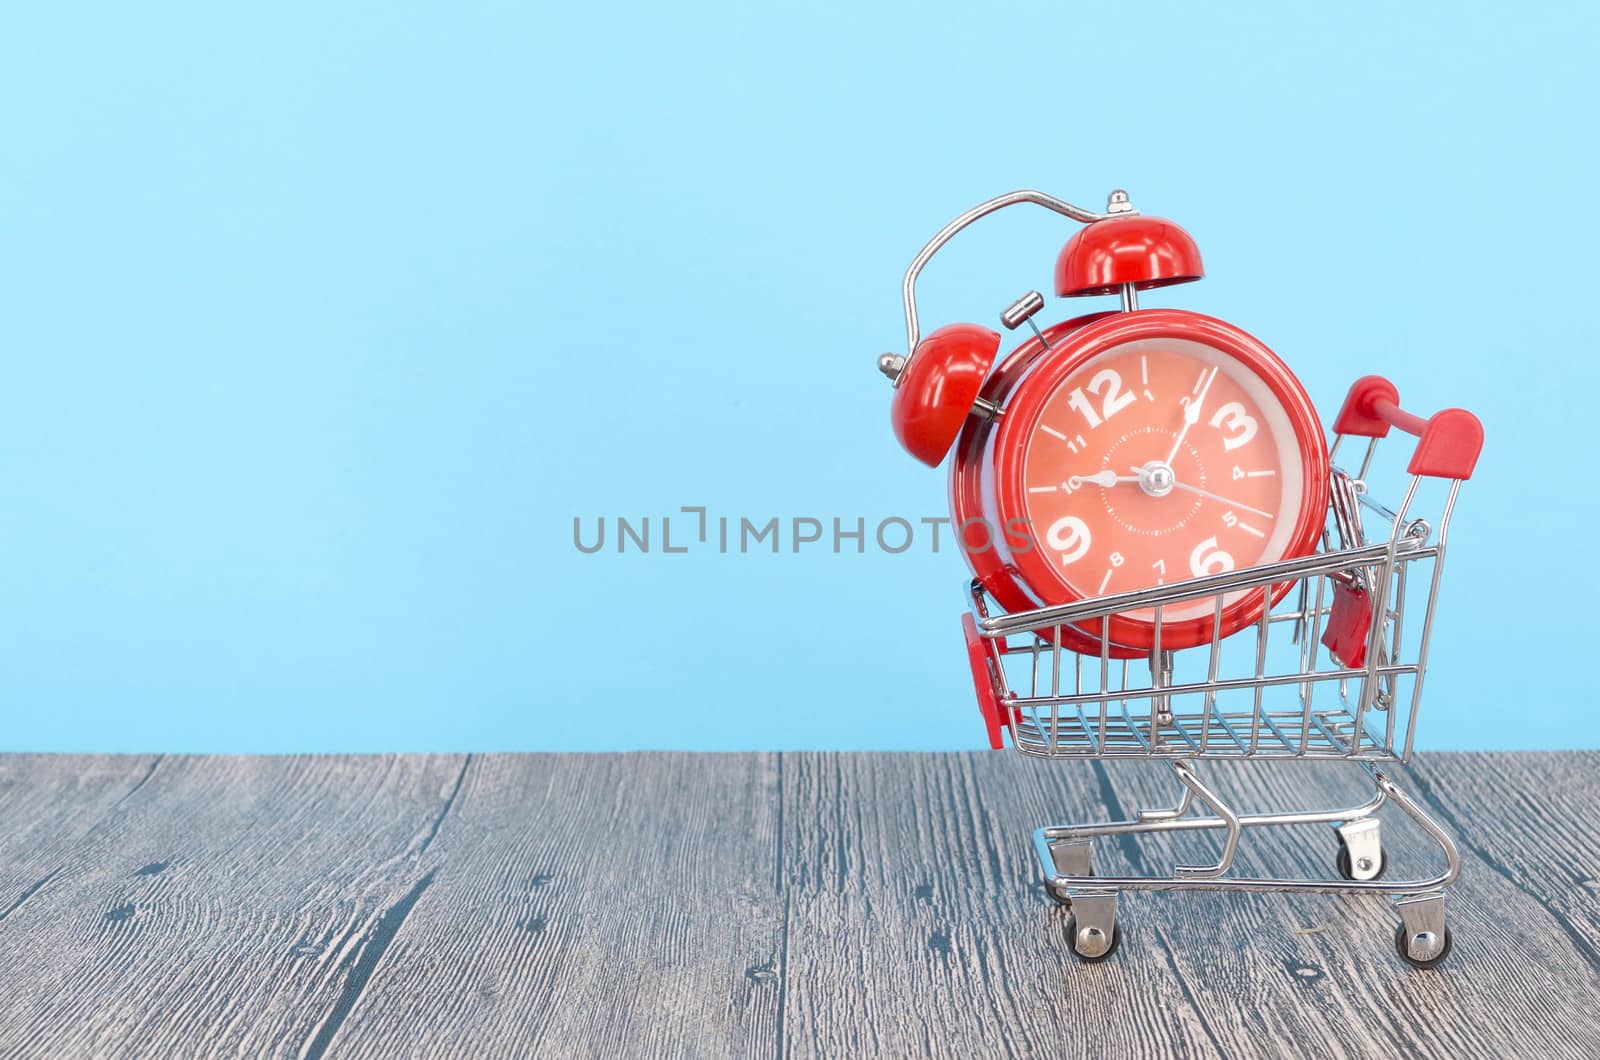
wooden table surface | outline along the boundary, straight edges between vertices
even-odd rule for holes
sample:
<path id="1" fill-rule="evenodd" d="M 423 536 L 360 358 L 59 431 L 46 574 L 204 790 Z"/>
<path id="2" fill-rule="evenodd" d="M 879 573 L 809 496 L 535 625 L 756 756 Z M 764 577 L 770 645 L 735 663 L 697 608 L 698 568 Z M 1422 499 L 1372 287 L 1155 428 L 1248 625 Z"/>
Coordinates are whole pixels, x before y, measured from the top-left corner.
<path id="1" fill-rule="evenodd" d="M 1390 905 L 1379 896 L 1124 893 L 1121 950 L 1103 965 L 1077 963 L 1062 939 L 1063 913 L 1045 898 L 1029 840 L 1032 828 L 1158 804 L 1174 793 L 1160 763 L 1037 763 L 1009 754 L 648 754 L 264 757 L 0 756 L 0 1056 L 799 1056 L 1173 1055 L 1600 1056 L 1600 753 L 1426 754 L 1396 776 L 1459 837 L 1465 865 L 1448 907 L 1456 945 L 1443 969 L 1414 972 L 1396 958 Z M 1353 764 L 1202 764 L 1202 774 L 1251 809 L 1359 802 L 1366 778 Z M 1246 837 L 1246 866 L 1330 874 L 1335 845 L 1326 825 Z M 1111 842 L 1095 852 L 1104 868 L 1163 869 L 1175 848 Z M 1415 833 L 1385 818 L 1391 872 L 1423 868 Z"/>

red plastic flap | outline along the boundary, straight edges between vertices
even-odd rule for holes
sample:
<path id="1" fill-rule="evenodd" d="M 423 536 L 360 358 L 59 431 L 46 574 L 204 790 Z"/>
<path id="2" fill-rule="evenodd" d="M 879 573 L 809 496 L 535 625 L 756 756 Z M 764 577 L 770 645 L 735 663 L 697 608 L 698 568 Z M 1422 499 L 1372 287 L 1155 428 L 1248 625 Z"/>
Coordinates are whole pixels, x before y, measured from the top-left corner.
<path id="1" fill-rule="evenodd" d="M 1364 591 L 1358 591 L 1346 585 L 1336 585 L 1326 628 L 1321 641 L 1336 661 L 1348 668 L 1355 669 L 1364 666 L 1368 638 L 1371 627 L 1372 609 L 1369 595 Z"/>
<path id="2" fill-rule="evenodd" d="M 991 748 L 998 750 L 1004 748 L 1001 727 L 1008 727 L 1008 720 L 1002 716 L 990 671 L 988 650 L 978 633 L 973 615 L 969 612 L 962 614 L 962 625 L 977 698 Z"/>

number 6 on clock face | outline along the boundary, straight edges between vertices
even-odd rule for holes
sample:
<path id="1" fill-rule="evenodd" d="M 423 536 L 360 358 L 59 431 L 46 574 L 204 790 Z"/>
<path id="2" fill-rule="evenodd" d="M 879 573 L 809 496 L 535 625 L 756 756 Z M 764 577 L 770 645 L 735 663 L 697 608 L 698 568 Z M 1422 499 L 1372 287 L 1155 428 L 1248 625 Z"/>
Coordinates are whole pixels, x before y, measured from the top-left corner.
<path id="1" fill-rule="evenodd" d="M 1235 569 L 1233 557 L 1219 548 L 1217 538 L 1212 536 L 1199 543 L 1190 554 L 1189 565 L 1191 572 L 1197 577 L 1222 573 Z"/>
<path id="2" fill-rule="evenodd" d="M 1219 320 L 1177 310 L 1146 310 L 1115 315 L 1090 323 L 1037 357 L 1019 382 L 984 446 L 981 490 L 1003 524 L 1026 527 L 1035 547 L 1003 543 L 1002 562 L 1037 606 L 1070 603 L 1259 565 L 1313 551 L 1326 510 L 1327 458 L 1321 428 L 1309 398 L 1282 362 L 1255 338 Z M 1162 606 L 1162 647 L 1185 648 L 1212 638 L 1216 604 L 1209 597 Z M 1153 607 L 1113 615 L 1106 635 L 1118 646 L 1149 649 L 1155 642 Z M 1262 589 L 1224 596 L 1222 636 L 1255 620 L 1265 602 Z M 1080 627 L 1099 639 L 1098 619 Z"/>

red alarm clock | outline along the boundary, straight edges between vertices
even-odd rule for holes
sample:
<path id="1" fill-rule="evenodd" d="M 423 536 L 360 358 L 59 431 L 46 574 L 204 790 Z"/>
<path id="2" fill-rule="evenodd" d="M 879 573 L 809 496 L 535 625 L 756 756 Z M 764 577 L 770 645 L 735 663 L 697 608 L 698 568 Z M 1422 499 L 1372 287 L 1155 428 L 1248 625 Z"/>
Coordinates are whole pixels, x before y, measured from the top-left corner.
<path id="1" fill-rule="evenodd" d="M 1284 363 L 1258 339 L 1221 320 L 1180 309 L 1138 309 L 1138 291 L 1199 279 L 1204 272 L 1196 243 L 1178 224 L 1135 213 L 1123 192 L 1113 192 L 1105 214 L 1095 214 L 1034 191 L 1018 191 L 986 202 L 951 222 L 918 254 L 904 280 L 909 355 L 879 359 L 896 386 L 890 416 L 897 437 L 912 456 L 935 467 L 954 449 L 950 475 L 952 517 L 974 575 L 999 605 L 1013 612 L 1110 595 L 1310 554 L 1318 544 L 1328 502 L 1328 457 L 1319 420 L 1305 390 Z M 1085 223 L 1068 241 L 1055 264 L 1055 291 L 1065 297 L 1119 295 L 1120 311 L 1099 312 L 1040 329 L 1031 321 L 1044 299 L 1032 292 L 1001 315 L 1008 329 L 1028 323 L 1036 333 L 996 365 L 1001 335 L 976 324 L 954 324 L 919 337 L 913 286 L 924 264 L 958 231 L 988 212 L 1029 201 Z M 1184 648 L 1235 632 L 1260 618 L 1266 593 L 1258 588 L 1225 597 L 1218 631 L 1213 598 L 1163 607 L 1161 647 Z M 1155 645 L 1153 609 L 1119 612 L 1104 630 L 1112 657 L 1144 657 Z M 1097 619 L 1062 629 L 1063 646 L 1099 655 L 1102 629 Z"/>

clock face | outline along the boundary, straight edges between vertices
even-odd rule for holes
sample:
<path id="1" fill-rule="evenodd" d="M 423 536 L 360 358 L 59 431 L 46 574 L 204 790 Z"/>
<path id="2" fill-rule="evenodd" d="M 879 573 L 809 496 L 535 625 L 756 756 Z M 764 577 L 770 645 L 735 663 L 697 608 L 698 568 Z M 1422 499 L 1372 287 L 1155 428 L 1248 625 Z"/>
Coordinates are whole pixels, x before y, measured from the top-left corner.
<path id="1" fill-rule="evenodd" d="M 1012 407 L 1001 450 L 1013 454 L 1001 476 L 1001 512 L 1027 525 L 1030 546 L 1014 549 L 1013 561 L 1042 602 L 1063 602 L 1142 589 L 1267 563 L 1310 551 L 1322 524 L 1327 460 L 1313 410 L 1289 372 L 1258 343 L 1216 342 L 1201 329 L 1192 337 L 1158 334 L 1101 344 L 1030 381 L 1033 393 Z M 1216 600 L 1208 596 L 1163 607 L 1163 645 L 1176 648 L 1210 638 Z M 1253 588 L 1224 597 L 1226 634 L 1259 616 L 1262 592 Z M 1153 608 L 1113 619 L 1113 640 L 1149 647 Z M 1207 318 L 1198 318 L 1247 339 L 1242 333 Z"/>

